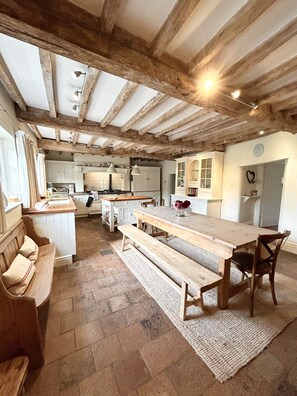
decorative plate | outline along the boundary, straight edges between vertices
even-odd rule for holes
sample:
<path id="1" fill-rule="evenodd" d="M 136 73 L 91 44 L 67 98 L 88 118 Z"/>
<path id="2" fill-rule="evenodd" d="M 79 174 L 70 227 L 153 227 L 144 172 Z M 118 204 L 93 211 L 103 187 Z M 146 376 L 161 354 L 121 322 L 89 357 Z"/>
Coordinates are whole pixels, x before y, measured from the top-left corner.
<path id="1" fill-rule="evenodd" d="M 264 150 L 264 145 L 262 144 L 258 144 L 254 147 L 253 152 L 253 153 L 256 157 L 260 157 L 263 154 Z"/>
<path id="2" fill-rule="evenodd" d="M 3 192 L 2 194 L 4 209 L 6 209 L 8 205 L 8 200 L 5 194 Z"/>

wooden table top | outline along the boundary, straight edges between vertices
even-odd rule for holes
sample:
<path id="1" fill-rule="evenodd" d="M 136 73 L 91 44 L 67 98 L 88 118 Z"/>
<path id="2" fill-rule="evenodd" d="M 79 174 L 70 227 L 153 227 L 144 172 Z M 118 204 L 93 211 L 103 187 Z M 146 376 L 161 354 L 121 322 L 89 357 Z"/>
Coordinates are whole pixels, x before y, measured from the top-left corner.
<path id="1" fill-rule="evenodd" d="M 161 229 L 163 224 L 169 232 L 170 227 L 175 230 L 173 234 L 185 240 L 185 235 L 191 235 L 204 238 L 227 246 L 233 249 L 239 248 L 255 241 L 259 234 L 275 234 L 277 231 L 270 230 L 254 226 L 207 216 L 195 213 L 191 213 L 185 217 L 177 217 L 175 208 L 165 207 L 149 207 L 147 208 L 138 208 L 134 210 L 135 216 L 140 219 L 149 222 L 149 218 L 156 223 L 157 221 Z M 190 239 L 187 241 L 193 243 Z"/>
<path id="2" fill-rule="evenodd" d="M 107 197 L 105 198 L 103 197 L 100 199 L 105 200 L 110 202 L 119 201 L 125 201 L 142 200 L 151 200 L 152 198 L 153 197 L 145 196 L 119 196 L 115 197 Z"/>
<path id="3" fill-rule="evenodd" d="M 23 210 L 23 214 L 29 215 L 40 214 L 50 214 L 63 213 L 67 213 L 76 212 L 76 207 L 71 197 L 69 197 L 69 203 L 61 203 L 63 202 L 62 200 L 60 204 L 58 200 L 52 205 L 49 205 L 46 201 L 43 206 L 39 201 L 37 204 L 35 208 L 28 208 Z"/>

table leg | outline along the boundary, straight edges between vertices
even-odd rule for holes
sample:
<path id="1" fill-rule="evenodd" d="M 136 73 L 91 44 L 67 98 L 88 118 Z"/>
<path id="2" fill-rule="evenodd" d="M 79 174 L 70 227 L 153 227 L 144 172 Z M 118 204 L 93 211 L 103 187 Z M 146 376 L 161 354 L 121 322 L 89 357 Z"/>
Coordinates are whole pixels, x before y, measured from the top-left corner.
<path id="1" fill-rule="evenodd" d="M 221 309 L 227 309 L 228 307 L 229 292 L 230 284 L 230 273 L 231 259 L 226 259 L 220 258 L 219 265 L 219 276 L 220 274 L 223 278 L 223 279 L 222 283 L 218 286 L 218 307 Z"/>
<path id="2" fill-rule="evenodd" d="M 137 228 L 141 229 L 142 231 L 142 220 L 137 218 Z"/>

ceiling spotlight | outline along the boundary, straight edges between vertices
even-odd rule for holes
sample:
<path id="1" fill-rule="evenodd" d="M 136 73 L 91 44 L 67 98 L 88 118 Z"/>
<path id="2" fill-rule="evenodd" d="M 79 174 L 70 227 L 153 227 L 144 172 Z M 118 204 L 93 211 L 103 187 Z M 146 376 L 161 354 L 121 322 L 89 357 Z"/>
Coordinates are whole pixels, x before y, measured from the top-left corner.
<path id="1" fill-rule="evenodd" d="M 205 80 L 204 84 L 204 88 L 207 90 L 209 90 L 213 88 L 213 84 L 214 85 L 212 80 L 210 79 L 206 79 L 208 80 Z"/>
<path id="2" fill-rule="evenodd" d="M 264 133 L 264 131 L 262 130 L 258 132 L 260 133 L 258 134 L 263 135 Z"/>
<path id="3" fill-rule="evenodd" d="M 78 78 L 82 75 L 86 75 L 86 72 L 78 71 L 72 71 L 71 75 L 72 75 L 73 78 Z"/>
<path id="4" fill-rule="evenodd" d="M 75 100 L 78 100 L 82 92 L 83 91 L 76 90 L 73 96 Z"/>
<path id="5" fill-rule="evenodd" d="M 75 113 L 77 113 L 79 106 L 80 105 L 76 104 L 72 107 L 72 111 Z"/>
<path id="6" fill-rule="evenodd" d="M 234 99 L 238 99 L 240 97 L 241 93 L 241 92 L 238 88 L 236 91 L 235 89 L 232 93 L 231 91 L 231 95 Z"/>
<path id="7" fill-rule="evenodd" d="M 250 105 L 252 109 L 256 110 L 259 106 L 257 103 L 251 102 Z"/>

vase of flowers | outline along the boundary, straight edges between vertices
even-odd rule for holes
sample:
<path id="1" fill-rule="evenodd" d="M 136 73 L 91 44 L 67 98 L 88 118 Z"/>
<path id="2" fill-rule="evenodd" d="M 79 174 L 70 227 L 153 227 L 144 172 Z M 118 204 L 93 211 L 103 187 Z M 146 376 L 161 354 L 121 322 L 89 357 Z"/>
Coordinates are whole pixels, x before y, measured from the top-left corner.
<path id="1" fill-rule="evenodd" d="M 177 200 L 176 200 L 174 204 L 174 206 L 176 210 L 176 216 L 183 217 L 185 217 L 187 212 L 187 208 L 191 205 L 190 201 L 186 200 L 185 201 Z"/>

